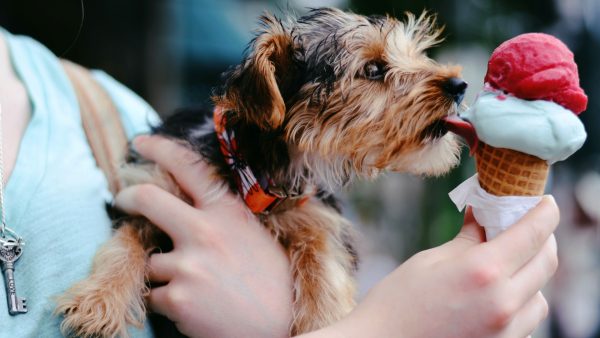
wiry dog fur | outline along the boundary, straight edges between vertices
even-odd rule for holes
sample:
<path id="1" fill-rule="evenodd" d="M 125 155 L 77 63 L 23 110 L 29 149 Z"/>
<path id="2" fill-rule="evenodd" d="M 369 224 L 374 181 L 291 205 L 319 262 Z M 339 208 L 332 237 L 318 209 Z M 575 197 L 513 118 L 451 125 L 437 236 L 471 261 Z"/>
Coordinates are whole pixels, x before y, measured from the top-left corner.
<path id="1" fill-rule="evenodd" d="M 278 237 L 290 257 L 294 282 L 294 317 L 289 333 L 297 334 L 325 326 L 348 313 L 354 305 L 354 283 L 352 275 L 356 267 L 356 257 L 352 244 L 351 225 L 340 215 L 332 196 L 334 190 L 349 183 L 355 177 L 372 177 L 384 170 L 408 172 L 420 175 L 438 175 L 446 172 L 458 163 L 459 143 L 443 127 L 442 118 L 455 112 L 458 100 L 454 92 L 448 89 L 448 80 L 459 77 L 458 67 L 440 65 L 426 56 L 426 50 L 439 42 L 440 30 L 436 29 L 433 17 L 424 14 L 417 18 L 408 13 L 405 23 L 389 17 L 366 17 L 333 9 L 313 9 L 305 16 L 283 22 L 270 15 L 261 17 L 261 27 L 242 63 L 227 74 L 222 92 L 214 97 L 214 103 L 226 111 L 227 127 L 235 131 L 242 155 L 253 170 L 267 175 L 290 191 L 316 191 L 307 203 L 261 216 L 262 221 Z M 57 311 L 65 315 L 63 330 L 80 336 L 125 337 L 127 324 L 140 325 L 144 318 L 145 266 L 149 251 L 157 245 L 158 229 L 143 218 L 131 217 L 122 220 L 114 238 L 103 246 L 96 258 L 91 276 L 75 285 L 60 298 Z M 231 171 L 221 154 L 209 111 L 184 111 L 166 120 L 155 132 L 180 140 L 199 153 L 214 168 L 216 181 L 207 183 L 205 204 L 216 203 L 223 192 L 235 187 Z M 182 196 L 167 175 L 154 164 L 129 164 L 123 174 L 127 184 L 154 183 Z"/>

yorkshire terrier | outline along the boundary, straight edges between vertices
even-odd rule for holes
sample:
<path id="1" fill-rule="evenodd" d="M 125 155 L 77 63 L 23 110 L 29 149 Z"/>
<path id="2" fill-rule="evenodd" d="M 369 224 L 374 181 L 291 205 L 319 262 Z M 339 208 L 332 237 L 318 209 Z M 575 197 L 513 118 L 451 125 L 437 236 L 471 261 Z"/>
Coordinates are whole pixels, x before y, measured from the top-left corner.
<path id="1" fill-rule="evenodd" d="M 280 241 L 289 256 L 292 268 L 294 306 L 290 334 L 294 335 L 326 326 L 347 314 L 354 306 L 355 285 L 353 277 L 357 264 L 350 223 L 341 216 L 333 192 L 358 177 L 371 178 L 383 171 L 407 172 L 419 175 L 439 175 L 448 171 L 459 162 L 460 143 L 444 128 L 443 117 L 456 113 L 467 84 L 460 79 L 460 67 L 439 64 L 426 56 L 426 50 L 440 42 L 441 29 L 435 28 L 435 18 L 424 13 L 419 17 L 408 14 L 404 22 L 385 16 L 363 16 L 330 8 L 313 9 L 301 18 L 284 21 L 268 14 L 261 17 L 261 25 L 245 59 L 228 73 L 222 90 L 213 97 L 214 111 L 184 111 L 169 118 L 153 132 L 183 142 L 210 164 L 216 178 L 202 202 L 215 204 L 226 190 L 232 190 L 245 200 L 249 208 Z M 64 314 L 63 333 L 87 337 L 127 337 L 127 325 L 141 325 L 145 317 L 144 295 L 148 292 L 146 263 L 150 253 L 164 234 L 142 216 L 121 218 L 114 237 L 101 248 L 95 258 L 91 275 L 68 290 L 59 300 L 57 311 Z M 153 183 L 185 198 L 169 175 L 152 163 L 129 161 L 122 174 L 125 185 Z"/>

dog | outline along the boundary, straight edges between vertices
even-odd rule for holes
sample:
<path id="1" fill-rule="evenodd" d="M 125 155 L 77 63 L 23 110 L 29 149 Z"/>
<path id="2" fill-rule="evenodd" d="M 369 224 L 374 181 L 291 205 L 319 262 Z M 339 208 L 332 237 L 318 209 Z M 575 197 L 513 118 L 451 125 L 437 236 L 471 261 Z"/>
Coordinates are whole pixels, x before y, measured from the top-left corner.
<path id="1" fill-rule="evenodd" d="M 358 266 L 351 225 L 341 214 L 333 193 L 357 178 L 372 178 L 385 171 L 406 172 L 418 175 L 441 175 L 457 165 L 461 146 L 456 137 L 445 129 L 443 118 L 456 113 L 467 84 L 460 79 L 460 66 L 439 65 L 425 54 L 427 50 L 440 42 L 441 29 L 436 28 L 435 17 L 424 13 L 418 17 L 408 13 L 404 22 L 388 16 L 363 16 L 331 8 L 312 9 L 304 16 L 282 20 L 268 13 L 259 18 L 261 25 L 242 62 L 226 73 L 224 86 L 213 96 L 214 110 L 184 111 L 173 116 L 154 129 L 154 133 L 178 140 L 197 152 L 211 166 L 216 178 L 203 201 L 205 205 L 218 202 L 219 196 L 231 189 L 247 202 L 249 208 L 279 240 L 286 250 L 292 265 L 294 306 L 290 334 L 295 335 L 323 327 L 343 317 L 353 309 L 355 289 L 353 274 Z M 148 291 L 146 265 L 149 253 L 165 235 L 145 218 L 128 216 L 120 219 L 114 237 L 101 248 L 95 258 L 91 275 L 68 290 L 58 301 L 57 312 L 64 314 L 63 333 L 87 337 L 127 337 L 127 325 L 141 325 L 145 317 L 144 294 Z M 153 183 L 181 197 L 186 198 L 168 174 L 154 164 L 133 157 L 121 172 L 126 185 Z"/>

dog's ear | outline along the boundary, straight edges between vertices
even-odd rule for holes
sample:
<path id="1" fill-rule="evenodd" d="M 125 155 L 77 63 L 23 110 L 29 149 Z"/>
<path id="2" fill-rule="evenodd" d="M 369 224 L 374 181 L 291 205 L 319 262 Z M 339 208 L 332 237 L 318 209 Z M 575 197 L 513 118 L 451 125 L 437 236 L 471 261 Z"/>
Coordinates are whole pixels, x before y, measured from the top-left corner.
<path id="1" fill-rule="evenodd" d="M 291 34 L 287 32 L 281 21 L 269 14 L 261 16 L 261 29 L 249 48 L 249 55 L 243 62 L 230 73 L 226 85 L 223 102 L 236 112 L 239 117 L 266 130 L 279 128 L 284 120 L 286 109 L 284 100 L 281 93 L 280 87 L 288 76 L 287 72 L 292 63 L 293 49 Z"/>

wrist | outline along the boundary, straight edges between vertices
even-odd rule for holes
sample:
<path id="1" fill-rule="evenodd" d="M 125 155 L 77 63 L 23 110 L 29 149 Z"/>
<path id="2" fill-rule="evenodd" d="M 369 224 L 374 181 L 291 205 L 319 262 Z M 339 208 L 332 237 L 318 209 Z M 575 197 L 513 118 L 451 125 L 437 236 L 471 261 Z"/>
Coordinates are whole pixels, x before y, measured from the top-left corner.
<path id="1" fill-rule="evenodd" d="M 293 338 L 352 338 L 348 336 L 345 336 L 343 330 L 338 326 L 339 322 L 332 325 L 318 330 L 292 337 Z"/>
<path id="2" fill-rule="evenodd" d="M 374 330 L 381 326 L 373 320 L 367 323 L 364 314 L 353 312 L 339 321 L 319 330 L 303 334 L 302 335 L 293 337 L 294 338 L 362 338 L 372 336 L 380 337 Z"/>

